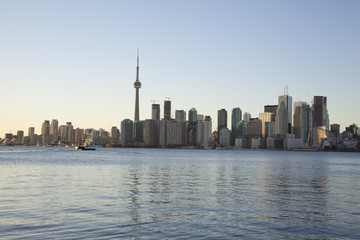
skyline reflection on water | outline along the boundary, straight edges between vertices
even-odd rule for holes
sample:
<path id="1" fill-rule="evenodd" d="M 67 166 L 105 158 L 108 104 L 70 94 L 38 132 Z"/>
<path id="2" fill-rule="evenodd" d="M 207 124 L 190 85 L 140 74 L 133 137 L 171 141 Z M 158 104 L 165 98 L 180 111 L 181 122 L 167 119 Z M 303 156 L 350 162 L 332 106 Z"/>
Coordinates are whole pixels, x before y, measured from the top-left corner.
<path id="1" fill-rule="evenodd" d="M 31 238 L 74 239 L 102 238 L 165 239 L 173 238 L 190 239 L 234 239 L 243 238 L 252 239 L 359 239 L 360 207 L 360 181 L 359 154 L 352 153 L 296 152 L 270 151 L 233 151 L 154 149 L 99 149 L 93 152 L 58 148 L 1 147 L 0 152 L 0 238 L 19 239 Z"/>

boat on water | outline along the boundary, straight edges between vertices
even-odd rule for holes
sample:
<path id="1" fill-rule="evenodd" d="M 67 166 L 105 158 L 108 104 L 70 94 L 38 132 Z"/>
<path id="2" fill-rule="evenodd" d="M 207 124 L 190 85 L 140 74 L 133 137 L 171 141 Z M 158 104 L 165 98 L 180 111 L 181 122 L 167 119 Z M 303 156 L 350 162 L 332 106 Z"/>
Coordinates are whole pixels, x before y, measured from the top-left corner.
<path id="1" fill-rule="evenodd" d="M 75 147 L 75 150 L 96 150 L 96 149 L 95 145 L 91 142 L 92 143 L 86 143 L 83 145 L 79 145 Z"/>

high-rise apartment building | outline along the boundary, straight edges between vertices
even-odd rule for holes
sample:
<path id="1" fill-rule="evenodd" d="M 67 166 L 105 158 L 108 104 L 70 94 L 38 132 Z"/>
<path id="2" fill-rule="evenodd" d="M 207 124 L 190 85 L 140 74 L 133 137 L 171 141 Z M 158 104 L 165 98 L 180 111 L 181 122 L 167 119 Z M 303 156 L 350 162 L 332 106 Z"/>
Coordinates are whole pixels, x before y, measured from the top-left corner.
<path id="1" fill-rule="evenodd" d="M 28 130 L 28 136 L 31 138 L 35 133 L 35 128 L 33 127 L 29 127 Z"/>
<path id="2" fill-rule="evenodd" d="M 132 121 L 129 119 L 124 119 L 121 123 L 121 145 L 124 147 L 129 143 L 133 141 L 133 121 Z"/>
<path id="3" fill-rule="evenodd" d="M 184 122 L 186 121 L 186 112 L 183 110 L 176 110 L 175 113 L 175 120 L 181 121 Z"/>
<path id="4" fill-rule="evenodd" d="M 67 126 L 65 125 L 61 125 L 59 128 L 59 137 L 61 142 L 67 142 L 68 140 L 68 133 Z"/>
<path id="5" fill-rule="evenodd" d="M 242 112 L 240 108 L 238 106 L 237 108 L 233 108 L 232 111 L 232 122 L 231 127 L 232 131 L 235 130 L 237 123 L 241 121 L 242 119 Z"/>
<path id="6" fill-rule="evenodd" d="M 159 134 L 160 136 L 159 127 L 159 121 L 158 121 L 151 119 L 146 119 L 144 122 L 144 142 L 147 146 L 154 147 L 160 146 L 159 145 Z"/>
<path id="7" fill-rule="evenodd" d="M 134 142 L 142 142 L 143 140 L 143 131 L 144 121 L 138 121 L 133 123 L 134 124 L 133 129 L 134 133 L 133 131 L 133 138 Z"/>
<path id="8" fill-rule="evenodd" d="M 188 115 L 188 121 L 191 122 L 196 122 L 197 120 L 197 110 L 194 108 L 193 108 L 189 110 L 188 113 L 189 117 Z"/>
<path id="9" fill-rule="evenodd" d="M 59 127 L 58 126 L 58 120 L 54 119 L 52 119 L 50 126 L 50 134 L 52 137 L 53 143 L 57 141 L 58 139 L 58 134 L 59 136 L 58 131 Z"/>
<path id="10" fill-rule="evenodd" d="M 114 140 L 118 141 L 120 138 L 120 133 L 119 129 L 115 126 L 112 126 L 110 133 L 111 138 Z"/>
<path id="11" fill-rule="evenodd" d="M 84 129 L 76 128 L 74 131 L 74 136 L 75 134 L 74 140 L 75 138 L 74 143 L 74 144 L 78 145 L 83 144 L 85 140 Z"/>
<path id="12" fill-rule="evenodd" d="M 42 125 L 41 131 L 41 135 L 50 135 L 50 124 L 49 120 L 45 120 Z"/>
<path id="13" fill-rule="evenodd" d="M 168 120 L 164 119 L 160 121 L 160 126 L 159 124 L 160 130 L 160 136 L 159 138 L 160 146 L 164 147 L 165 146 L 174 146 L 181 145 L 182 143 L 182 135 L 183 131 L 182 130 L 182 126 L 183 122 L 175 120 Z"/>
<path id="14" fill-rule="evenodd" d="M 231 134 L 230 130 L 226 127 L 225 127 L 221 128 L 221 129 L 219 133 L 219 141 L 220 147 L 226 147 L 230 146 L 230 140 Z"/>
<path id="15" fill-rule="evenodd" d="M 42 140 L 42 144 L 47 145 L 50 143 L 50 122 L 49 120 L 45 120 L 42 125 L 41 132 Z"/>
<path id="16" fill-rule="evenodd" d="M 152 115 L 151 119 L 156 121 L 160 121 L 160 104 L 152 104 Z"/>
<path id="17" fill-rule="evenodd" d="M 17 132 L 17 139 L 21 145 L 22 143 L 23 145 L 24 131 L 20 130 L 19 130 Z"/>
<path id="18" fill-rule="evenodd" d="M 224 109 L 220 109 L 222 110 L 218 110 L 218 129 L 219 141 L 221 137 L 221 131 L 219 131 L 223 128 L 227 128 L 227 111 Z"/>
<path id="19" fill-rule="evenodd" d="M 218 110 L 218 131 L 223 128 L 227 128 L 227 111 L 224 109 L 220 109 L 222 110 Z"/>
<path id="20" fill-rule="evenodd" d="M 212 124 L 211 117 L 209 116 L 205 116 L 203 120 L 197 122 L 197 145 L 204 147 L 208 147 L 210 145 L 212 137 Z"/>
<path id="21" fill-rule="evenodd" d="M 242 119 L 242 112 L 240 108 L 238 107 L 232 109 L 231 124 L 231 138 L 230 143 L 233 147 L 235 144 L 235 134 L 237 123 L 239 123 Z"/>
<path id="22" fill-rule="evenodd" d="M 237 138 L 241 138 L 246 136 L 247 134 L 247 125 L 248 121 L 243 120 L 239 122 L 238 122 L 236 126 L 235 133 L 235 142 Z"/>
<path id="23" fill-rule="evenodd" d="M 170 120 L 171 118 L 171 101 L 169 100 L 165 100 L 164 103 L 164 119 L 166 120 Z"/>
<path id="24" fill-rule="evenodd" d="M 246 112 L 243 114 L 243 120 L 247 121 L 248 123 L 250 121 L 251 115 L 250 113 Z"/>
<path id="25" fill-rule="evenodd" d="M 67 133 L 66 138 L 67 143 L 72 144 L 74 143 L 75 136 L 74 135 L 74 131 L 73 127 L 72 122 L 66 122 L 66 129 Z"/>
<path id="26" fill-rule="evenodd" d="M 187 121 L 186 124 L 186 144 L 190 146 L 194 146 L 196 145 L 197 131 L 197 122 L 195 121 Z"/>
<path id="27" fill-rule="evenodd" d="M 204 115 L 202 114 L 197 114 L 197 121 L 203 121 L 204 117 Z"/>

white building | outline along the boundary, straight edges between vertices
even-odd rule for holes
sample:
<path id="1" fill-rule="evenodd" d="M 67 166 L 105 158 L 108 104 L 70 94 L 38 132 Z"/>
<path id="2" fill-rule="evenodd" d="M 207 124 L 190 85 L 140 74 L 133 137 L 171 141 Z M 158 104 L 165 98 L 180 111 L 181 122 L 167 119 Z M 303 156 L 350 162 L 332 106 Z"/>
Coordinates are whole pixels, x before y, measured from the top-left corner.
<path id="1" fill-rule="evenodd" d="M 197 145 L 205 147 L 207 147 L 210 145 L 212 137 L 212 124 L 211 117 L 209 116 L 205 116 L 205 118 L 201 121 L 197 122 Z"/>

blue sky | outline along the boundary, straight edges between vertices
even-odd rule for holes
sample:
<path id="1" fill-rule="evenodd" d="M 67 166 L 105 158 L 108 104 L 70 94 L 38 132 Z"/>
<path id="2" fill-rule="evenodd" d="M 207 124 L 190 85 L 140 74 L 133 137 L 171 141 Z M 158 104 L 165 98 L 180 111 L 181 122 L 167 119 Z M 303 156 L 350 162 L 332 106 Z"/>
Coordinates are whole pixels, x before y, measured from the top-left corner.
<path id="1" fill-rule="evenodd" d="M 140 119 L 150 118 L 152 99 L 160 103 L 162 108 L 166 96 L 172 99 L 172 115 L 176 109 L 188 110 L 194 107 L 202 114 L 211 116 L 216 127 L 217 110 L 225 108 L 230 116 L 232 108 L 238 107 L 256 117 L 266 104 L 277 104 L 277 96 L 283 94 L 286 84 L 294 101 L 299 100 L 310 102 L 314 95 L 327 96 L 330 122 L 341 124 L 341 129 L 354 122 L 359 124 L 360 115 L 358 104 L 360 84 L 360 1 L 354 1 L 45 1 L 0 1 L 0 81 L 1 99 L 0 138 L 5 132 L 23 130 L 34 125 L 38 134 L 43 120 L 59 119 L 61 125 L 70 120 L 76 128 L 104 128 L 108 130 L 113 126 L 119 126 L 121 120 L 134 117 L 134 107 L 135 91 L 132 85 L 135 80 L 136 54 L 140 48 Z"/>

